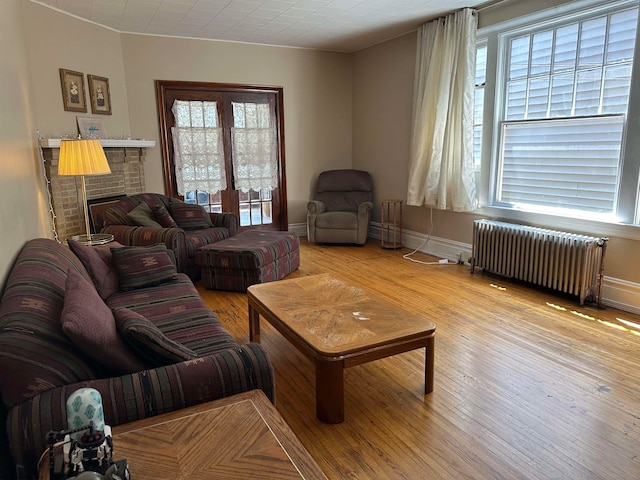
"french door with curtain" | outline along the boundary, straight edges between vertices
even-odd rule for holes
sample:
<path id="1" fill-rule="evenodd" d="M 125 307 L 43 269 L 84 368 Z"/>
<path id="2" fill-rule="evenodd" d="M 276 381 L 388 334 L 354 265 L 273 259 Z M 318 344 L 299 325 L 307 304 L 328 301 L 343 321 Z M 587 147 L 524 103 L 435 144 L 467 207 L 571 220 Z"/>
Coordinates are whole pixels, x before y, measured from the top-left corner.
<path id="1" fill-rule="evenodd" d="M 232 212 L 240 216 L 240 230 L 256 228 L 275 230 L 288 230 L 284 154 L 283 92 L 281 87 L 268 87 L 210 83 L 156 80 L 156 87 L 164 167 L 165 189 L 168 195 L 201 205 L 209 212 Z"/>

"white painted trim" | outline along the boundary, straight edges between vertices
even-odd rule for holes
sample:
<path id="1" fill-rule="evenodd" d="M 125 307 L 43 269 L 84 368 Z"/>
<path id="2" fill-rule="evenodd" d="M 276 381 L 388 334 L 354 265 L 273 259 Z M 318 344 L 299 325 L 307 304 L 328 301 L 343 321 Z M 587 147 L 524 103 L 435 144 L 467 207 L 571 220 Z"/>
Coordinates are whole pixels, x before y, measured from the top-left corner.
<path id="1" fill-rule="evenodd" d="M 433 236 L 425 244 L 426 234 L 403 229 L 402 234 L 402 245 L 407 248 L 438 257 L 455 261 L 457 252 L 463 252 L 463 259 L 466 263 L 472 254 L 472 245 L 443 238 Z M 603 281 L 602 304 L 635 314 L 640 314 L 640 284 L 612 277 L 605 276 Z M 381 239 L 381 223 L 371 222 L 369 232 L 369 237 Z"/>
<path id="2" fill-rule="evenodd" d="M 290 233 L 294 233 L 298 236 L 300 237 L 302 236 L 306 237 L 307 235 L 307 227 L 306 223 L 298 223 L 296 224 L 289 224 L 288 226 L 288 230 Z"/>
<path id="3" fill-rule="evenodd" d="M 445 258 L 449 260 L 456 261 L 457 257 L 457 253 L 462 252 L 462 258 L 466 263 L 472 254 L 472 245 L 443 238 L 432 236 L 427 240 L 427 234 L 412 231 L 403 228 L 402 233 L 402 246 L 417 251 L 440 258 L 441 259 Z M 381 225 L 377 222 L 371 222 L 369 230 L 369 237 L 381 239 Z"/>
<path id="4" fill-rule="evenodd" d="M 605 276 L 603 280 L 603 304 L 618 309 L 636 314 L 640 314 L 640 284 L 616 278 Z"/>

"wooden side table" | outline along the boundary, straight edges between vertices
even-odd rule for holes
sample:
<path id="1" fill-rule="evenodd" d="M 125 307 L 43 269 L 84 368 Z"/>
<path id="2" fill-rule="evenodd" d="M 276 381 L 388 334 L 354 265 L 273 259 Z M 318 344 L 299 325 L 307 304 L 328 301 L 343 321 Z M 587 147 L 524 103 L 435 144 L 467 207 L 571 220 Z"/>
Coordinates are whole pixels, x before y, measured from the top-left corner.
<path id="1" fill-rule="evenodd" d="M 402 200 L 398 199 L 382 199 L 381 220 L 381 247 L 388 249 L 397 249 L 402 247 L 401 241 L 402 227 Z"/>
<path id="2" fill-rule="evenodd" d="M 191 407 L 113 427 L 113 460 L 126 459 L 133 480 L 169 479 L 174 480 L 207 480 L 214 479 L 253 480 L 259 478 L 275 478 L 285 480 L 327 480 L 327 478 L 290 428 L 260 389 L 247 392 Z M 48 480 L 49 476 L 46 460 L 40 469 L 40 480 Z"/>

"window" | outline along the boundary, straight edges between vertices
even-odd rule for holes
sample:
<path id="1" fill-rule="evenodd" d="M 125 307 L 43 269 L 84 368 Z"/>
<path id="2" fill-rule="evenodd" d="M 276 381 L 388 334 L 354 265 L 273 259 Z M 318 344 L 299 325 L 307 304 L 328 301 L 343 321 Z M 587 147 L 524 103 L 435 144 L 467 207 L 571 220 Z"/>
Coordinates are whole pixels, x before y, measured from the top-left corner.
<path id="1" fill-rule="evenodd" d="M 636 204 L 637 189 L 622 189 L 627 119 L 629 115 L 638 12 L 638 1 L 617 1 L 587 9 L 582 5 L 574 12 L 559 18 L 556 12 L 546 20 L 494 33 L 497 38 L 493 43 L 479 32 L 478 56 L 485 55 L 484 60 L 477 59 L 476 114 L 473 148 L 479 158 L 491 157 L 491 162 L 476 161 L 491 170 L 488 200 L 491 205 L 507 208 L 616 221 L 633 219 L 634 215 L 625 205 Z M 497 76 L 490 83 L 495 86 L 493 113 L 494 121 L 482 117 L 483 101 L 487 97 L 483 80 L 488 58 L 495 54 Z M 481 139 L 493 141 L 492 148 L 482 148 Z M 483 136 L 485 129 L 493 130 Z"/>
<path id="2" fill-rule="evenodd" d="M 474 160 L 476 172 L 480 172 L 481 162 L 482 130 L 484 102 L 484 93 L 486 81 L 486 72 L 487 50 L 486 40 L 478 44 L 476 52 L 475 98 L 474 103 Z"/>
<path id="3" fill-rule="evenodd" d="M 285 191 L 282 89 L 278 87 L 266 87 L 190 82 L 156 81 L 160 110 L 161 135 L 164 159 L 166 192 L 187 202 L 202 205 L 209 213 L 232 212 L 239 216 L 241 229 L 252 228 L 283 230 L 288 228 Z"/>

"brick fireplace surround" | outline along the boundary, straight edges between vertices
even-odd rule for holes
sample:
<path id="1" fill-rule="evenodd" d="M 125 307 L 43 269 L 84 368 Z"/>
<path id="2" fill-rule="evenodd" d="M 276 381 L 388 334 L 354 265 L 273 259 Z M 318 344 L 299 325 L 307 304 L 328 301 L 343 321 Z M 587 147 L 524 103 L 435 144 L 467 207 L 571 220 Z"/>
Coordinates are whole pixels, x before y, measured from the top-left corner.
<path id="1" fill-rule="evenodd" d="M 85 176 L 87 199 L 92 200 L 121 194 L 130 195 L 145 192 L 144 163 L 147 149 L 140 147 L 124 147 L 103 147 L 112 173 L 107 175 Z M 53 210 L 56 216 L 55 220 L 59 241 L 63 242 L 70 237 L 85 232 L 84 212 L 81 208 L 82 200 L 81 182 L 80 177 L 68 176 L 58 176 L 57 171 L 60 148 L 42 147 L 46 175 L 50 182 L 49 186 Z"/>

